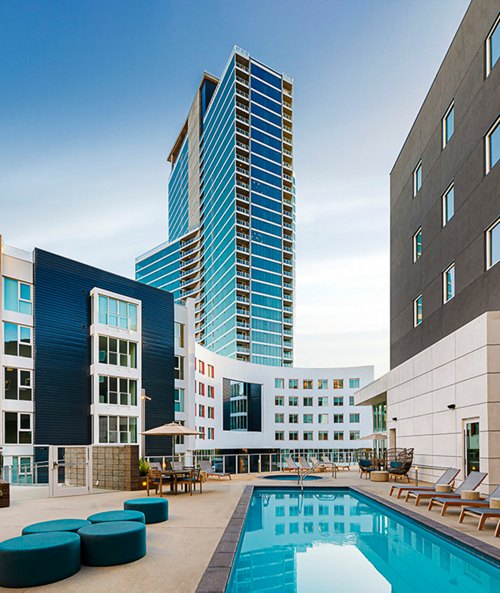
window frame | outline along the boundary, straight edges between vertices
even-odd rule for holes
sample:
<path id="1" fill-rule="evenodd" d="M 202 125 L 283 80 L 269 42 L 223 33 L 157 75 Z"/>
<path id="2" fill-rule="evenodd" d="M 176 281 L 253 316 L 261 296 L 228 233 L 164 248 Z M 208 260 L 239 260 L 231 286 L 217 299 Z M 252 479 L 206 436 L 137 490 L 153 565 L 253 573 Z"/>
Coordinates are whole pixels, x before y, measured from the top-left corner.
<path id="1" fill-rule="evenodd" d="M 33 315 L 33 284 L 14 278 L 13 278 L 4 275 L 3 280 L 4 289 L 3 294 L 3 306 L 5 310 L 31 316 Z M 16 303 L 16 309 L 8 308 L 6 303 L 7 287 L 6 289 L 7 282 L 12 282 L 16 284 L 16 290 L 17 294 Z M 26 299 L 22 297 L 22 287 L 28 287 L 30 294 L 30 298 Z M 21 308 L 21 303 L 29 306 L 29 313 L 20 310 Z"/>
<path id="2" fill-rule="evenodd" d="M 422 256 L 423 249 L 422 232 L 422 227 L 420 226 L 414 234 L 412 238 L 412 247 L 413 259 L 413 263 L 416 263 Z M 417 237 L 420 236 L 420 252 L 418 255 L 417 248 Z"/>
<path id="3" fill-rule="evenodd" d="M 493 124 L 489 129 L 485 135 L 485 175 L 488 175 L 493 168 L 494 168 L 498 161 L 495 164 L 491 165 L 491 138 L 494 133 L 498 130 L 500 130 L 500 114 Z"/>
<path id="4" fill-rule="evenodd" d="M 33 328 L 26 325 L 8 321 L 3 321 L 3 352 L 5 356 L 16 356 L 22 358 L 33 359 Z M 15 326 L 17 330 L 16 345 L 16 354 L 11 354 L 6 351 L 6 325 Z M 21 339 L 21 329 L 25 329 L 29 330 L 29 342 L 23 341 Z M 21 353 L 21 345 L 25 347 L 29 347 L 29 357 Z"/>
<path id="5" fill-rule="evenodd" d="M 496 64 L 491 64 L 491 40 L 498 27 L 500 27 L 500 13 L 496 19 L 487 36 L 485 42 L 485 78 L 488 78 Z"/>
<path id="6" fill-rule="evenodd" d="M 442 229 L 451 221 L 455 214 L 455 208 L 454 185 L 454 179 L 449 185 L 445 191 L 442 196 Z M 447 220 L 447 198 L 451 191 L 453 191 L 453 213 L 451 217 Z"/>
<path id="7" fill-rule="evenodd" d="M 33 414 L 30 412 L 5 410 L 3 413 L 3 423 L 4 443 L 7 445 L 33 445 Z M 8 415 L 16 415 L 16 441 L 12 442 L 7 440 L 6 420 Z M 29 428 L 21 428 L 21 417 L 29 417 Z M 24 433 L 30 435 L 29 441 L 22 441 L 19 436 Z"/>
<path id="8" fill-rule="evenodd" d="M 443 271 L 442 276 L 443 298 L 443 304 L 446 304 L 454 298 L 456 293 L 456 281 L 455 266 L 455 262 L 453 262 Z M 448 297 L 448 280 L 447 275 L 453 268 L 453 292 L 452 296 Z"/>
<path id="9" fill-rule="evenodd" d="M 442 121 L 442 149 L 444 149 L 450 141 L 454 134 L 455 128 L 455 121 L 454 123 L 455 116 L 454 111 L 455 103 L 454 105 L 454 98 L 443 116 Z M 453 130 L 449 138 L 447 138 L 447 119 L 453 110 Z"/>
<path id="10" fill-rule="evenodd" d="M 485 230 L 486 246 L 486 271 L 487 271 L 500 262 L 500 258 L 496 261 L 492 263 L 492 243 L 491 239 L 492 235 L 492 231 L 498 226 L 500 225 L 500 216 Z"/>
<path id="11" fill-rule="evenodd" d="M 33 401 L 33 370 L 18 367 L 4 366 L 2 369 L 2 378 L 4 387 L 3 394 L 5 400 L 12 401 Z M 16 375 L 16 398 L 7 397 L 7 371 L 15 371 Z M 29 386 L 22 385 L 21 377 L 22 373 L 28 373 L 29 379 Z M 30 396 L 28 399 L 20 397 L 21 391 L 29 392 Z"/>
<path id="12" fill-rule="evenodd" d="M 421 189 L 423 184 L 423 174 L 422 159 L 420 159 L 415 167 L 413 171 L 412 178 L 413 198 L 417 197 L 417 196 Z M 420 170 L 420 186 L 418 186 L 419 172 Z"/>
<path id="13" fill-rule="evenodd" d="M 414 328 L 415 328 L 421 325 L 423 321 L 423 295 L 421 292 L 413 301 L 413 322 Z M 418 301 L 421 300 L 421 318 L 419 322 L 418 320 Z"/>

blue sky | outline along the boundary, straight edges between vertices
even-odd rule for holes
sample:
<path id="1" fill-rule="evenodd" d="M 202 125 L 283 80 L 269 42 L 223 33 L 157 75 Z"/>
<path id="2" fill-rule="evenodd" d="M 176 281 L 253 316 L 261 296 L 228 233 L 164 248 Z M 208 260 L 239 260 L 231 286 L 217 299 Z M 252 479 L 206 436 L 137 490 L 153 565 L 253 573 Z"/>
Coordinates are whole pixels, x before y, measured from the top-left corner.
<path id="1" fill-rule="evenodd" d="M 131 277 L 135 256 L 166 239 L 167 154 L 184 120 L 203 70 L 220 75 L 235 43 L 249 51 L 255 57 L 295 78 L 295 170 L 297 178 L 297 261 L 296 364 L 316 366 L 375 364 L 378 375 L 388 367 L 389 255 L 388 214 L 389 172 L 467 7 L 468 0 L 259 0 L 245 3 L 226 0 L 182 1 L 2 1 L 0 7 L 0 198 L 1 206 L 0 231 L 6 243 L 29 250 L 37 246 Z"/>

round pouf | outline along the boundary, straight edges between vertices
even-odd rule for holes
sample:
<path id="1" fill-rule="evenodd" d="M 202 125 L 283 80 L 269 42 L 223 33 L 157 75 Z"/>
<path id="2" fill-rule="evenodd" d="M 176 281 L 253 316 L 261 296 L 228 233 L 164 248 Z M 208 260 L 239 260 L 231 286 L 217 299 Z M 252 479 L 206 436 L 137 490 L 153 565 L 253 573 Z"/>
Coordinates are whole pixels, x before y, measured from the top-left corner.
<path id="1" fill-rule="evenodd" d="M 26 526 L 22 531 L 22 535 L 56 532 L 72 532 L 76 533 L 80 528 L 92 524 L 88 521 L 79 519 L 57 519 L 59 520 L 54 520 L 37 523 Z"/>
<path id="2" fill-rule="evenodd" d="M 124 501 L 124 509 L 127 510 L 139 511 L 144 513 L 146 524 L 149 524 L 163 522 L 168 520 L 168 501 L 160 498 L 138 498 Z"/>
<path id="3" fill-rule="evenodd" d="M 0 543 L 0 587 L 32 587 L 55 582 L 68 577 L 78 572 L 80 568 L 80 538 L 76 533 L 68 532 L 52 532 L 26 535 L 7 540 Z"/>
<path id="4" fill-rule="evenodd" d="M 82 557 L 82 563 L 91 566 L 108 566 L 128 563 L 144 557 L 146 553 L 146 529 L 145 524 L 137 521 L 115 521 L 98 523 L 80 529 L 77 534 L 81 537 Z"/>
<path id="5" fill-rule="evenodd" d="M 370 473 L 370 477 L 371 481 L 376 482 L 388 482 L 389 480 L 389 473 L 386 471 L 373 471 L 371 472 Z"/>
<path id="6" fill-rule="evenodd" d="M 125 521 L 132 521 L 136 522 L 145 523 L 145 518 L 144 513 L 138 511 L 118 510 L 110 511 L 98 513 L 92 515 L 88 517 L 88 521 L 93 524 L 108 522 Z"/>

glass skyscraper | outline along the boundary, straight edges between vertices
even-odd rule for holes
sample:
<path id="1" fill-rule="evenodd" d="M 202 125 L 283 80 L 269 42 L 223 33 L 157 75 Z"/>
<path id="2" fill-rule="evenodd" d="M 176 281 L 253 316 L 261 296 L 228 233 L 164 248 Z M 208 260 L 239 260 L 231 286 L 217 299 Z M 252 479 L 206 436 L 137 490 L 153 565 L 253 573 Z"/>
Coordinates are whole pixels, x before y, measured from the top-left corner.
<path id="1" fill-rule="evenodd" d="M 295 199 L 292 146 L 293 82 L 287 75 L 278 73 L 254 59 L 245 50 L 235 47 L 220 80 L 205 73 L 183 127 L 168 158 L 172 167 L 168 185 L 168 241 L 136 259 L 136 280 L 173 292 L 176 302 L 183 303 L 189 298 L 195 298 L 197 342 L 224 356 L 261 364 L 291 366 L 293 361 L 293 323 L 295 248 Z"/>

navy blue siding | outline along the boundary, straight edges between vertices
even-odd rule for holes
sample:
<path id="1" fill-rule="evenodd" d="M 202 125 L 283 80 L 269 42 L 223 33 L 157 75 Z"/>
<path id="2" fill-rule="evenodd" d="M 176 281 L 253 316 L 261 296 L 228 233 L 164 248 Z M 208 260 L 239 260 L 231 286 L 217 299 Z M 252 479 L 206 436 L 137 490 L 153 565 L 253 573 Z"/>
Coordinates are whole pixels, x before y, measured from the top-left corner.
<path id="1" fill-rule="evenodd" d="M 90 290 L 98 288 L 142 300 L 142 386 L 151 400 L 146 401 L 146 429 L 174 420 L 174 311 L 173 298 L 170 293 L 140 283 L 36 248 L 34 255 L 34 290 L 35 422 L 35 444 L 82 445 L 91 443 L 91 420 L 90 416 L 91 394 L 90 366 L 91 362 L 90 337 L 91 304 Z M 165 455 L 171 452 L 171 439 L 167 437 L 147 437 L 146 442 L 146 455 Z"/>

